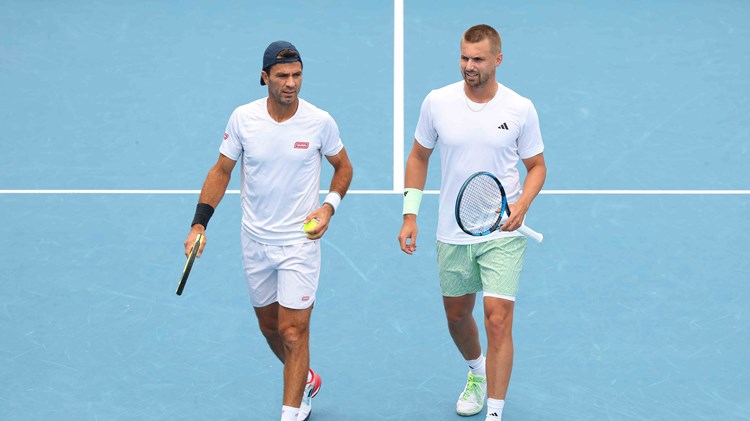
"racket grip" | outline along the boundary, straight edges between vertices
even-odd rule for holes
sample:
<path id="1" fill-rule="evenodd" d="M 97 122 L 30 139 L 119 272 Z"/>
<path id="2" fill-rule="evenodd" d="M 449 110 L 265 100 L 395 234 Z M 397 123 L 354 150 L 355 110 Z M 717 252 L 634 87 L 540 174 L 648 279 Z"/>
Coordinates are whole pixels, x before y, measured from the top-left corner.
<path id="1" fill-rule="evenodd" d="M 540 244 L 543 240 L 543 234 L 540 233 L 532 229 L 525 225 L 520 225 L 522 226 L 517 229 L 518 232 L 531 239 Z"/>

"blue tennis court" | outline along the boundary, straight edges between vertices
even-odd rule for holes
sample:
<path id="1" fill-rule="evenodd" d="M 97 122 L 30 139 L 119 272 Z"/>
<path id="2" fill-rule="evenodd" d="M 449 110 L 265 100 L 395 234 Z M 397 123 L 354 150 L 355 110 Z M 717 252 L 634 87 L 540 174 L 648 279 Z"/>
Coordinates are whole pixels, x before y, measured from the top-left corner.
<path id="1" fill-rule="evenodd" d="M 459 80 L 459 42 L 462 31 L 478 22 L 494 25 L 502 36 L 504 57 L 498 80 L 534 101 L 541 121 L 549 179 L 529 214 L 528 223 L 546 235 L 542 245 L 530 244 L 515 313 L 515 363 L 504 420 L 750 420 L 750 334 L 749 289 L 750 199 L 750 73 L 750 6 L 747 2 L 643 1 L 510 2 L 404 1 L 401 16 L 391 1 L 179 2 L 39 2 L 3 1 L 0 16 L 0 216 L 0 420 L 277 420 L 281 399 L 281 367 L 258 330 L 240 267 L 238 172 L 208 229 L 209 244 L 180 298 L 174 292 L 184 261 L 183 246 L 203 179 L 215 159 L 228 116 L 235 107 L 267 94 L 258 83 L 262 50 L 271 40 L 288 39 L 300 48 L 306 67 L 301 96 L 333 114 L 356 172 L 351 188 L 323 241 L 323 270 L 312 323 L 311 362 L 324 380 L 314 404 L 313 421 L 462 420 L 452 410 L 467 370 L 447 331 L 440 299 L 434 245 L 438 195 L 426 194 L 420 214 L 420 248 L 414 256 L 403 255 L 397 244 L 402 202 L 394 162 L 409 152 L 422 99 L 430 90 Z M 437 153 L 431 163 L 427 189 L 440 190 Z M 400 15 L 403 19 L 403 68 L 395 55 Z M 403 71 L 403 102 L 396 105 L 398 78 Z"/>

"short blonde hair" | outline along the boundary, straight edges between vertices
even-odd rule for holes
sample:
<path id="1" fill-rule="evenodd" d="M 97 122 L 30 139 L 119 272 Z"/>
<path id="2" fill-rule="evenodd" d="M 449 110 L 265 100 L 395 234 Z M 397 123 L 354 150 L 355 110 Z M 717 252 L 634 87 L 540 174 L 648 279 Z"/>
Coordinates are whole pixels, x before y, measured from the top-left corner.
<path id="1" fill-rule="evenodd" d="M 470 43 L 475 43 L 480 42 L 486 39 L 490 40 L 490 46 L 493 52 L 498 54 L 502 52 L 502 45 L 499 33 L 491 26 L 484 24 L 480 24 L 471 27 L 463 33 L 463 41 Z"/>

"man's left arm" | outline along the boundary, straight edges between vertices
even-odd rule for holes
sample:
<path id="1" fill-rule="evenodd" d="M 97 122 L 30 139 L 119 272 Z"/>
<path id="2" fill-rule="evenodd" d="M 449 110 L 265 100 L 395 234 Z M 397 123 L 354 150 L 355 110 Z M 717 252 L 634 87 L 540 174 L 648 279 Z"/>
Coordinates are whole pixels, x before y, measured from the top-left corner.
<path id="1" fill-rule="evenodd" d="M 325 157 L 332 166 L 334 170 L 329 189 L 329 194 L 337 194 L 341 200 L 348 191 L 353 175 L 353 168 L 344 147 L 335 155 Z M 332 204 L 325 201 L 322 206 L 314 211 L 306 218 L 305 223 L 313 218 L 318 220 L 318 225 L 307 233 L 309 239 L 317 239 L 321 238 L 327 229 L 331 218 L 335 211 L 335 207 L 338 203 Z"/>
<path id="2" fill-rule="evenodd" d="M 541 191 L 546 178 L 546 167 L 543 152 L 529 158 L 522 160 L 527 170 L 527 174 L 523 186 L 521 197 L 513 204 L 509 204 L 510 216 L 507 221 L 503 224 L 502 231 L 512 231 L 518 229 L 523 222 L 526 214 L 532 202 Z"/>

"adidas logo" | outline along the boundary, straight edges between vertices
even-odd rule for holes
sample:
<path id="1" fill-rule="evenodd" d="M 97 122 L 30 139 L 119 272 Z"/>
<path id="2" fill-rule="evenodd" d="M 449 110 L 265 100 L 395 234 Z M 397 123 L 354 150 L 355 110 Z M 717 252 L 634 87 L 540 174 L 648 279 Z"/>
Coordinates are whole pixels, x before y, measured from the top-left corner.
<path id="1" fill-rule="evenodd" d="M 488 414 L 488 416 L 493 417 L 497 417 L 499 416 L 497 412 L 492 412 L 494 413 Z"/>
<path id="2" fill-rule="evenodd" d="M 509 128 L 507 124 L 507 123 L 504 122 L 502 125 L 498 126 L 498 129 L 509 130 Z"/>

